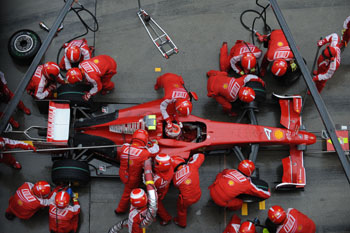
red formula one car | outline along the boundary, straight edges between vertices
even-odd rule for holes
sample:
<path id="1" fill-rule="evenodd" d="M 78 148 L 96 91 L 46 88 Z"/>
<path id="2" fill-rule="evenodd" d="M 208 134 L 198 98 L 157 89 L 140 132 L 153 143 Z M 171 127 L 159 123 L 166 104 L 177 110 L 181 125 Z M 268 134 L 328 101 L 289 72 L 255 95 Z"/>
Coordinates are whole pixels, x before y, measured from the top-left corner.
<path id="1" fill-rule="evenodd" d="M 67 143 L 76 148 L 88 148 L 79 153 L 74 152 L 73 159 L 89 161 L 93 158 L 113 163 L 118 161 L 120 146 L 124 143 L 130 142 L 133 132 L 137 129 L 147 129 L 151 139 L 157 140 L 162 153 L 181 156 L 186 159 L 196 152 L 206 152 L 214 150 L 220 150 L 249 144 L 258 145 L 265 145 L 284 144 L 290 146 L 290 156 L 282 160 L 283 166 L 283 173 L 282 182 L 276 186 L 277 189 L 286 187 L 303 188 L 306 183 L 305 170 L 303 164 L 303 150 L 309 145 L 316 142 L 316 135 L 299 129 L 301 125 L 300 111 L 302 102 L 300 96 L 281 96 L 275 95 L 281 105 L 281 124 L 287 128 L 278 128 L 266 126 L 212 121 L 192 115 L 178 118 L 183 124 L 182 133 L 176 138 L 168 138 L 164 131 L 166 123 L 163 121 L 159 106 L 162 100 L 156 100 L 127 108 L 105 113 L 109 107 L 103 106 L 101 111 L 81 114 L 84 117 L 71 117 L 71 123 L 66 124 L 66 131 L 60 123 L 64 117 L 63 123 L 68 121 L 70 113 L 66 111 L 70 109 L 76 109 L 67 103 L 51 103 L 49 117 L 48 136 L 52 142 Z M 62 168 L 71 166 L 62 160 L 55 163 L 53 167 L 53 180 L 60 181 L 68 173 Z M 65 135 L 63 139 L 58 137 Z"/>

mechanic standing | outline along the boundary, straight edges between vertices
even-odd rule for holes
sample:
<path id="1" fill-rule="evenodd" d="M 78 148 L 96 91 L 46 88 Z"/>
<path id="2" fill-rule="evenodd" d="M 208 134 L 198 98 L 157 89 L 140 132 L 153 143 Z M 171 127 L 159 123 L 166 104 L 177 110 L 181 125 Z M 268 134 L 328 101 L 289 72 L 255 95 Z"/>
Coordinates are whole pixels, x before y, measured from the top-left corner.
<path id="1" fill-rule="evenodd" d="M 178 156 L 172 156 L 172 161 L 175 173 L 174 172 L 173 183 L 175 187 L 179 189 L 179 194 L 177 202 L 177 217 L 173 218 L 174 223 L 181 227 L 185 228 L 187 224 L 187 211 L 188 207 L 195 203 L 199 201 L 201 194 L 199 174 L 199 168 L 204 161 L 205 158 L 203 153 L 199 153 L 193 155 L 190 160 L 186 163 L 182 157 Z"/>
<path id="2" fill-rule="evenodd" d="M 25 143 L 21 141 L 14 140 L 2 137 L 0 137 L 0 163 L 4 163 L 8 165 L 13 167 L 15 169 L 20 170 L 22 167 L 20 163 L 14 158 L 12 154 L 8 153 L 3 154 L 1 151 L 5 151 L 7 149 L 11 149 L 20 148 L 26 150 L 32 150 L 36 151 L 36 148 L 33 146 L 29 144 Z"/>
<path id="3" fill-rule="evenodd" d="M 323 39 L 318 41 L 317 44 L 320 48 L 324 45 L 329 43 L 322 52 L 318 59 L 317 64 L 317 71 L 314 71 L 313 81 L 315 82 L 317 89 L 320 94 L 323 89 L 327 81 L 333 76 L 335 72 L 339 67 L 341 58 L 340 57 L 341 52 L 340 49 L 340 40 L 337 34 L 334 33 L 327 36 Z"/>
<path id="4" fill-rule="evenodd" d="M 93 96 L 99 92 L 103 95 L 107 94 L 110 91 L 114 89 L 115 84 L 111 80 L 113 76 L 117 73 L 117 64 L 115 60 L 111 57 L 107 55 L 99 55 L 84 61 L 79 64 L 79 68 L 73 68 L 68 71 L 66 76 L 69 83 L 73 84 L 77 82 L 81 82 L 84 81 L 91 85 L 90 91 L 85 93 L 83 97 L 84 100 L 87 101 Z"/>
<path id="5" fill-rule="evenodd" d="M 350 39 L 350 16 L 348 16 L 345 20 L 343 24 L 342 36 L 341 45 L 340 43 L 340 48 L 342 49 L 346 47 L 347 47 L 348 43 Z"/>
<path id="6" fill-rule="evenodd" d="M 266 45 L 268 49 L 263 58 L 261 65 L 260 76 L 264 77 L 267 71 L 268 66 L 270 62 L 272 62 L 271 69 L 272 74 L 276 77 L 280 79 L 282 78 L 286 80 L 287 79 L 294 81 L 295 77 L 299 77 L 300 70 L 298 69 L 296 64 L 294 61 L 294 56 L 291 50 L 283 32 L 280 28 L 279 30 L 274 30 L 268 35 L 263 35 L 258 34 L 258 40 Z M 289 76 L 293 74 L 293 77 Z"/>
<path id="7" fill-rule="evenodd" d="M 163 153 L 159 153 L 154 159 L 154 181 L 158 196 L 158 209 L 157 213 L 160 219 L 160 225 L 164 226 L 170 223 L 172 217 L 165 208 L 163 203 L 162 201 L 167 193 L 169 189 L 169 187 L 173 178 L 174 173 L 174 169 L 172 166 L 171 159 L 169 155 Z"/>
<path id="8" fill-rule="evenodd" d="M 143 189 L 139 188 L 133 189 L 130 196 L 130 200 L 131 204 L 128 218 L 121 221 L 116 224 L 110 228 L 109 233 L 116 233 L 120 232 L 124 227 L 128 227 L 128 233 L 142 233 L 144 229 L 152 223 L 156 217 L 157 213 L 157 193 L 156 189 L 154 185 L 153 177 L 151 160 L 150 159 L 144 162 L 144 175 L 147 192 L 147 196 Z"/>
<path id="9" fill-rule="evenodd" d="M 69 233 L 76 232 L 78 227 L 80 208 L 79 201 L 78 203 L 77 193 L 74 194 L 73 199 L 73 207 L 70 203 L 70 197 L 69 192 L 65 191 L 58 191 L 55 197 L 55 202 L 50 203 L 49 214 L 49 228 L 51 233 Z"/>
<path id="10" fill-rule="evenodd" d="M 85 60 L 91 59 L 92 55 L 93 47 L 89 47 L 86 39 L 84 38 L 83 38 L 79 40 L 74 40 L 68 43 L 66 43 L 62 46 L 64 49 L 64 55 L 61 60 L 59 64 L 60 69 L 63 70 L 68 70 L 72 68 L 73 67 L 78 67 L 79 63 Z"/>
<path id="11" fill-rule="evenodd" d="M 248 221 L 246 221 L 241 224 L 241 219 L 235 214 L 234 214 L 225 229 L 223 233 L 256 233 L 256 229 L 254 224 L 252 222 Z"/>
<path id="12" fill-rule="evenodd" d="M 12 99 L 14 95 L 12 91 L 8 88 L 6 79 L 5 78 L 4 73 L 0 71 L 0 98 L 1 102 L 7 103 Z M 30 115 L 31 113 L 30 109 L 26 107 L 22 101 L 19 101 L 19 103 L 17 106 L 17 108 L 23 111 L 26 115 Z"/>
<path id="13" fill-rule="evenodd" d="M 64 84 L 65 82 L 60 73 L 60 69 L 56 63 L 52 62 L 47 62 L 43 65 L 39 65 L 36 70 L 33 76 L 26 89 L 28 94 L 32 96 L 36 99 L 42 100 L 48 98 L 52 98 L 55 90 L 57 89 L 57 82 L 61 84 Z"/>
<path id="14" fill-rule="evenodd" d="M 221 72 L 213 70 L 206 73 L 209 78 L 207 82 L 207 97 L 213 97 L 218 103 L 222 105 L 224 112 L 231 116 L 235 116 L 238 114 L 232 110 L 232 102 L 235 102 L 238 98 L 242 101 L 247 103 L 252 102 L 255 98 L 255 93 L 253 89 L 249 87 L 245 87 L 246 83 L 253 81 L 260 82 L 264 87 L 265 85 L 264 81 L 255 75 L 249 74 L 243 76 L 239 78 L 229 77 L 226 72 Z"/>
<path id="15" fill-rule="evenodd" d="M 120 162 L 119 175 L 121 180 L 124 184 L 124 190 L 120 201 L 118 206 L 115 210 L 116 214 L 124 213 L 128 210 L 130 197 L 130 194 L 133 189 L 138 188 L 141 183 L 142 179 L 142 170 L 144 163 L 149 157 L 153 157 L 159 152 L 159 148 L 158 144 L 154 143 L 152 147 L 148 148 L 147 145 L 149 142 L 149 138 L 147 130 L 138 129 L 133 133 L 131 142 L 130 144 L 126 143 L 121 148 Z"/>
<path id="16" fill-rule="evenodd" d="M 178 118 L 178 115 L 183 116 L 187 116 L 191 114 L 192 108 L 192 104 L 189 95 L 187 91 L 184 87 L 184 82 L 182 77 L 178 75 L 171 73 L 167 73 L 158 77 L 154 89 L 157 90 L 160 88 L 164 88 L 164 95 L 163 100 L 160 105 L 160 110 L 163 117 L 167 124 L 165 130 L 166 134 L 170 137 L 175 137 L 179 135 L 181 131 L 182 125 Z M 174 120 L 179 124 L 172 124 Z"/>
<path id="17" fill-rule="evenodd" d="M 29 182 L 25 182 L 22 186 L 19 187 L 14 195 L 10 197 L 9 201 L 9 205 L 5 212 L 5 216 L 8 220 L 12 220 L 16 217 L 26 220 L 30 218 L 39 210 L 49 205 L 55 198 L 55 194 L 51 195 L 51 189 L 50 184 L 45 181 L 40 181 L 34 184 Z"/>
<path id="18" fill-rule="evenodd" d="M 265 224 L 270 232 L 285 233 L 295 233 L 299 232 L 306 233 L 316 233 L 316 228 L 315 223 L 307 216 L 299 211 L 293 208 L 289 208 L 286 213 L 281 206 L 276 205 L 271 207 L 268 211 L 268 217 L 266 220 Z"/>
<path id="19" fill-rule="evenodd" d="M 229 56 L 228 53 L 227 42 L 223 42 L 223 44 L 220 50 L 220 70 L 227 72 L 229 71 L 230 67 L 238 74 L 242 75 L 250 73 L 255 73 L 256 69 L 257 59 L 261 57 L 262 52 L 259 48 L 252 44 L 241 40 L 237 40 L 235 44 L 231 49 Z"/>
<path id="20" fill-rule="evenodd" d="M 236 197 L 241 194 L 246 194 L 258 197 L 264 199 L 270 198 L 271 194 L 269 190 L 267 191 L 262 189 L 258 187 L 252 182 L 250 177 L 253 173 L 255 169 L 255 166 L 253 162 L 249 160 L 244 160 L 238 165 L 238 170 L 234 169 L 225 169 L 217 175 L 215 180 L 213 184 L 209 186 L 210 194 L 214 202 L 218 205 L 223 207 L 227 207 L 231 210 L 237 210 L 242 208 L 243 200 Z"/>

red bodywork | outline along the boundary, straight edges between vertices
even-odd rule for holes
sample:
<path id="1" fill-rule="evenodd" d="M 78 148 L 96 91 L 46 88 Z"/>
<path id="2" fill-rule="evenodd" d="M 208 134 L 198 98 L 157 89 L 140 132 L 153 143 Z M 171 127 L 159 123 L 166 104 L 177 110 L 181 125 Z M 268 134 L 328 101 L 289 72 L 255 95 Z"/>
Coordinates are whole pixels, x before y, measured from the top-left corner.
<path id="1" fill-rule="evenodd" d="M 150 139 L 156 139 L 160 145 L 161 152 L 181 156 L 186 159 L 194 152 L 210 150 L 230 148 L 234 145 L 240 145 L 253 143 L 257 143 L 265 145 L 272 144 L 286 144 L 297 145 L 302 144 L 309 145 L 316 142 L 316 138 L 314 134 L 304 131 L 302 131 L 264 126 L 252 125 L 212 121 L 191 115 L 187 117 L 180 117 L 179 120 L 185 125 L 199 125 L 202 131 L 198 134 L 198 129 L 191 133 L 183 133 L 183 137 L 178 139 L 165 138 L 163 131 L 163 121 L 159 106 L 162 100 L 160 99 L 132 107 L 120 110 L 116 119 L 105 123 L 76 129 L 86 134 L 107 138 L 116 144 L 120 145 L 131 140 L 131 133 L 117 133 L 110 130 L 115 125 L 125 125 L 126 128 L 133 130 L 140 128 L 142 120 L 146 115 L 156 115 L 157 123 L 156 130 L 149 130 Z M 200 134 L 202 139 L 198 142 L 192 141 Z"/>

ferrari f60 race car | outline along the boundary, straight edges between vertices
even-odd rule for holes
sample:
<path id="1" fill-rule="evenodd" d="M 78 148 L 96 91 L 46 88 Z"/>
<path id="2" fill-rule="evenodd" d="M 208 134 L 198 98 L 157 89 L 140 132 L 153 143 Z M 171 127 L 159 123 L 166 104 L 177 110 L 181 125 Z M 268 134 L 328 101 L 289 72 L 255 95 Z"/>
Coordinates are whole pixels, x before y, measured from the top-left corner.
<path id="1" fill-rule="evenodd" d="M 278 128 L 253 124 L 219 122 L 201 118 L 193 115 L 179 118 L 183 125 L 181 134 L 175 138 L 169 138 L 165 133 L 166 122 L 162 118 L 160 110 L 161 99 L 156 100 L 123 109 L 111 110 L 117 106 L 113 104 L 82 103 L 79 93 L 77 98 L 72 98 L 72 93 L 77 93 L 76 88 L 74 92 L 62 86 L 58 92 L 58 100 L 50 101 L 46 142 L 34 143 L 40 148 L 43 144 L 62 148 L 67 147 L 73 150 L 53 156 L 60 159 L 53 164 L 52 177 L 54 184 L 67 181 L 82 183 L 87 183 L 90 177 L 89 162 L 96 159 L 112 164 L 118 164 L 119 156 L 122 143 L 130 143 L 133 132 L 138 129 L 147 129 L 151 140 L 156 140 L 162 153 L 166 153 L 170 155 L 177 155 L 187 159 L 193 154 L 199 152 L 207 153 L 211 151 L 235 148 L 236 153 L 240 146 L 249 145 L 272 145 L 279 144 L 290 145 L 290 156 L 282 160 L 283 168 L 282 183 L 278 184 L 275 188 L 303 188 L 306 183 L 305 170 L 303 164 L 303 150 L 309 145 L 316 142 L 316 135 L 299 129 L 302 127 L 300 114 L 302 101 L 300 96 L 284 96 L 274 95 L 278 100 L 281 107 L 281 124 L 286 128 Z M 253 107 L 247 107 L 254 119 Z M 255 162 L 255 157 L 252 152 L 249 158 Z M 75 103 L 78 98 L 80 106 Z M 67 92 L 70 96 L 66 98 Z M 59 99 L 68 99 L 69 101 Z"/>

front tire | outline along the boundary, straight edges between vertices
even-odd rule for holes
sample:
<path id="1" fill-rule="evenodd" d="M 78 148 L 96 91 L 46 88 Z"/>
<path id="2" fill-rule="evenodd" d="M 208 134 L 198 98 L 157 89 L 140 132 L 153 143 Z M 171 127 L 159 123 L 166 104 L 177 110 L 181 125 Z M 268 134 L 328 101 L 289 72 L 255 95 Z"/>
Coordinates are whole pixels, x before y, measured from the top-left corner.
<path id="1" fill-rule="evenodd" d="M 52 167 L 52 171 L 51 175 L 52 179 L 52 182 L 57 185 L 68 184 L 70 183 L 75 186 L 85 185 L 89 183 L 90 179 L 90 172 L 88 163 L 80 161 L 69 159 L 63 159 L 65 160 L 61 160 L 55 161 Z"/>

